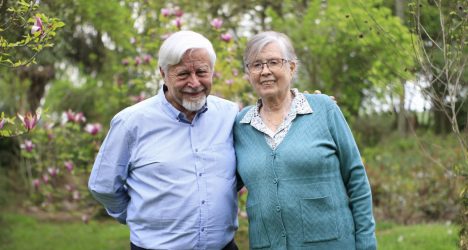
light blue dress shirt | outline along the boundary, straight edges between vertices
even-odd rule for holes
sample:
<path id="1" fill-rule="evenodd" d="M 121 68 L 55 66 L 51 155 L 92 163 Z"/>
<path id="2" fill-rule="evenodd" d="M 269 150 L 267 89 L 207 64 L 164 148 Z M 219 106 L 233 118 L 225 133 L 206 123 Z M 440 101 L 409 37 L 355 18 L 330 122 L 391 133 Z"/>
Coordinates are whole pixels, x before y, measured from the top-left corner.
<path id="1" fill-rule="evenodd" d="M 235 170 L 236 161 L 233 145 L 232 128 L 235 117 L 238 111 L 238 106 L 232 102 L 213 96 L 208 96 L 205 108 L 199 111 L 191 123 L 184 119 L 184 115 L 170 104 L 161 90 L 157 95 L 121 111 L 111 120 L 111 127 L 101 147 L 93 167 L 89 182 L 89 188 L 94 197 L 103 204 L 109 214 L 122 223 L 128 224 L 130 231 L 130 239 L 133 244 L 147 249 L 221 249 L 232 240 L 237 227 L 237 204 Z"/>

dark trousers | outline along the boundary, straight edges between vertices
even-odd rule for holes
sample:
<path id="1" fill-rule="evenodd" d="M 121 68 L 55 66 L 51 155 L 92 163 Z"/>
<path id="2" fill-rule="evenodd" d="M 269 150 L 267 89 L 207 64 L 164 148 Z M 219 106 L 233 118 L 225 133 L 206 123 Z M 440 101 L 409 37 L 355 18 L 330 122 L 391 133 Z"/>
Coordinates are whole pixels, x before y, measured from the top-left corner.
<path id="1" fill-rule="evenodd" d="M 222 250 L 238 250 L 238 248 L 234 241 L 234 240 L 230 241 Z M 148 249 L 142 248 L 137 246 L 130 242 L 131 250 L 150 250 Z"/>

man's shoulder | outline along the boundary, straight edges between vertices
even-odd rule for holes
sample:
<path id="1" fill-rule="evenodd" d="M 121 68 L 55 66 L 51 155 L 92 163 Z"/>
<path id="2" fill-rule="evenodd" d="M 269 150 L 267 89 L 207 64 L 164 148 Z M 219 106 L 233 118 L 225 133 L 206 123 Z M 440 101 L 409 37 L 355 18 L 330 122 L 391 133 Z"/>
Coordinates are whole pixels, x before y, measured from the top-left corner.
<path id="1" fill-rule="evenodd" d="M 157 101 L 158 103 L 157 96 L 153 96 L 151 97 L 146 99 L 123 109 L 116 114 L 113 119 L 122 119 L 127 120 L 127 119 L 140 114 L 143 112 L 147 113 L 151 111 L 149 110 L 156 107 L 155 103 L 156 105 Z"/>
<path id="2" fill-rule="evenodd" d="M 211 95 L 209 95 L 207 99 L 208 106 L 210 109 L 210 106 L 217 108 L 215 109 L 224 110 L 230 110 L 237 113 L 239 110 L 239 106 L 238 104 L 234 102 L 217 96 Z"/>

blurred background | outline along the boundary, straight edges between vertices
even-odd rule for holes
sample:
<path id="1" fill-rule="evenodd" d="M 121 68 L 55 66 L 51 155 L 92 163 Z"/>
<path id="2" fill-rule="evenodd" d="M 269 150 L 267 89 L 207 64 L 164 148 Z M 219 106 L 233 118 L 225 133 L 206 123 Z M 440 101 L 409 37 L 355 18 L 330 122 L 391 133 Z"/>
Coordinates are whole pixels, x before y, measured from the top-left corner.
<path id="1" fill-rule="evenodd" d="M 237 102 L 242 107 L 253 104 L 257 98 L 244 77 L 242 54 L 247 39 L 258 32 L 268 30 L 284 32 L 292 39 L 299 61 L 300 69 L 294 88 L 312 93 L 316 90 L 335 97 L 353 131 L 364 161 L 372 188 L 379 249 L 468 249 L 468 129 L 467 49 L 466 45 L 468 0 L 383 0 L 221 1 L 83 0 L 0 0 L 0 249 L 129 249 L 129 229 L 110 219 L 100 205 L 91 198 L 86 185 L 95 156 L 109 127 L 110 118 L 122 109 L 156 94 L 162 83 L 157 67 L 157 53 L 160 45 L 171 33 L 180 30 L 192 30 L 202 33 L 212 41 L 218 56 L 212 94 Z M 247 225 L 245 209 L 246 189 L 239 193 L 241 207 L 239 211 L 240 227 L 236 239 L 242 249 L 248 249 Z"/>

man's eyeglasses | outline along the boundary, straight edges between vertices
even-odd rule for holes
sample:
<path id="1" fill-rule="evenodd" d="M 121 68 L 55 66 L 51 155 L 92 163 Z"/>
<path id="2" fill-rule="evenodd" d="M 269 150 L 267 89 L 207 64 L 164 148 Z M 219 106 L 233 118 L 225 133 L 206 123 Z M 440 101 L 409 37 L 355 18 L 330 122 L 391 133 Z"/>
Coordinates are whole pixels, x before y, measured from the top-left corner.
<path id="1" fill-rule="evenodd" d="M 264 62 L 260 61 L 256 61 L 252 63 L 246 65 L 247 69 L 252 73 L 258 73 L 262 71 L 263 69 L 263 65 L 267 65 L 268 69 L 271 71 L 277 70 L 281 69 L 286 62 L 290 62 L 290 60 L 279 58 L 271 58 L 273 59 L 268 59 L 265 61 Z"/>

